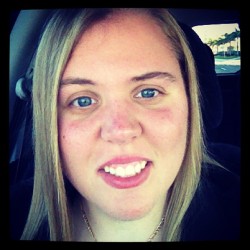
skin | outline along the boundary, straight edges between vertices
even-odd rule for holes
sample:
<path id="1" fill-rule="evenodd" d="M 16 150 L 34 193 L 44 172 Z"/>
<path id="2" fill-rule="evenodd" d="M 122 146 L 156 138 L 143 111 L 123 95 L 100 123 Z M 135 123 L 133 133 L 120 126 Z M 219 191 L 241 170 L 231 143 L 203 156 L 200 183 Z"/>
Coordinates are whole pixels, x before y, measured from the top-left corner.
<path id="1" fill-rule="evenodd" d="M 129 221 L 134 223 L 139 222 L 143 225 L 151 226 L 150 231 L 159 223 L 163 210 L 168 191 L 174 180 L 180 168 L 185 153 L 187 132 L 188 110 L 187 98 L 183 80 L 178 62 L 169 41 L 154 21 L 142 14 L 123 13 L 94 25 L 83 34 L 68 63 L 62 77 L 62 83 L 59 90 L 58 105 L 59 141 L 64 173 L 86 201 L 84 206 L 95 233 L 100 238 L 106 236 L 95 225 L 96 220 L 100 224 L 112 225 L 112 229 L 117 229 Z M 123 156 L 137 156 L 149 159 L 152 163 L 148 179 L 140 185 L 132 188 L 118 189 L 110 186 L 103 180 L 98 172 L 100 166 L 111 159 Z M 91 97 L 91 105 L 84 107 L 78 107 L 78 98 L 83 96 Z M 149 88 L 154 89 L 152 98 L 145 98 L 142 91 Z M 164 72 L 168 74 L 149 74 L 152 72 Z M 78 79 L 87 79 L 92 82 L 82 81 Z M 123 226 L 123 232 L 129 227 Z M 142 233 L 149 234 L 143 229 Z"/>

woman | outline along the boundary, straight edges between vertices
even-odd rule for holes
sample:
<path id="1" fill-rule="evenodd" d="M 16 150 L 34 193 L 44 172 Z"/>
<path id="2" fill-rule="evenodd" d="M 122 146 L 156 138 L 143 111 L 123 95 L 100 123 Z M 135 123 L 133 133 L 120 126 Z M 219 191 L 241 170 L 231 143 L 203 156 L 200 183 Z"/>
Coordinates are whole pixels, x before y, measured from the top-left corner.
<path id="1" fill-rule="evenodd" d="M 164 9 L 78 9 L 78 10 L 57 10 L 47 24 L 38 48 L 35 63 L 32 94 L 33 101 L 35 169 L 33 197 L 27 221 L 21 239 L 49 239 L 55 241 L 167 241 L 192 240 L 192 236 L 187 233 L 190 217 L 195 210 L 194 201 L 201 189 L 201 173 L 202 167 L 214 162 L 207 157 L 203 137 L 203 130 L 200 107 L 200 97 L 194 62 L 183 33 L 173 17 Z"/>

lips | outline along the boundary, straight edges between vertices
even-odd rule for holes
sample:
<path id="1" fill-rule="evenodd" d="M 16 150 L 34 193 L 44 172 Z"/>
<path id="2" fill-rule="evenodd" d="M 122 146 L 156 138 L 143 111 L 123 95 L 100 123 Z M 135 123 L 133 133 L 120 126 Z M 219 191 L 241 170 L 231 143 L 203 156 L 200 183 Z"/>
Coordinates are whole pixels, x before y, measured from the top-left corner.
<path id="1" fill-rule="evenodd" d="M 98 171 L 105 183 L 112 187 L 120 189 L 130 188 L 138 186 L 145 182 L 148 177 L 150 173 L 150 168 L 152 165 L 152 161 L 142 157 L 117 157 L 105 163 L 100 167 Z"/>

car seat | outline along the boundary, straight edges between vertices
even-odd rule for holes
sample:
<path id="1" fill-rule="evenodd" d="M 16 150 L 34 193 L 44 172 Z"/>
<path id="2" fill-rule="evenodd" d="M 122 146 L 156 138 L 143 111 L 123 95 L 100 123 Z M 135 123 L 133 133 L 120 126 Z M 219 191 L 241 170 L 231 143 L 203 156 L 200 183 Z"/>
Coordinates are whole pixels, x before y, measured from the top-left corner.
<path id="1" fill-rule="evenodd" d="M 199 82 L 200 89 L 202 98 L 202 105 L 201 107 L 204 124 L 206 135 L 207 147 L 209 155 L 211 156 L 221 164 L 229 170 L 238 175 L 240 175 L 240 163 L 241 159 L 240 155 L 241 151 L 240 147 L 236 145 L 220 142 L 218 141 L 217 136 L 217 130 L 221 123 L 223 119 L 223 98 L 220 87 L 217 75 L 215 69 L 215 61 L 213 53 L 211 49 L 208 45 L 204 44 L 195 31 L 190 27 L 183 23 L 179 23 L 182 29 L 185 34 L 187 39 L 196 64 Z"/>

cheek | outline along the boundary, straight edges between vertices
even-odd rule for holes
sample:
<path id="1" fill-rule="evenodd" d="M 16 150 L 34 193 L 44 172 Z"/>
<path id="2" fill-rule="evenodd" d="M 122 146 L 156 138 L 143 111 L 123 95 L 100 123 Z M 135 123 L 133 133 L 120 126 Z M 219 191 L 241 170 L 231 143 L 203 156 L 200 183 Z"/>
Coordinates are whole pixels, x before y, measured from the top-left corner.
<path id="1" fill-rule="evenodd" d="M 78 123 L 70 122 L 63 122 L 60 124 L 59 131 L 59 144 L 63 153 L 67 152 L 67 149 L 71 150 L 77 148 L 81 147 L 81 142 L 79 133 L 83 133 L 84 132 L 80 130 L 78 125 L 76 124 Z"/>
<path id="2" fill-rule="evenodd" d="M 156 113 L 156 117 L 152 117 L 156 119 L 157 119 L 157 116 L 159 116 L 158 120 L 159 120 L 161 124 L 164 124 L 164 122 L 173 123 L 175 121 L 175 117 L 171 108 L 166 108 L 161 110 L 159 110 L 157 115 Z"/>
<path id="3" fill-rule="evenodd" d="M 161 187 L 161 189 L 166 193 L 170 186 L 173 182 L 181 166 L 186 151 L 187 139 L 188 113 L 187 109 L 181 109 L 170 107 L 172 108 L 166 108 L 159 111 L 157 113 L 151 114 L 152 119 L 155 123 L 150 127 L 148 127 L 148 133 L 150 136 L 150 143 L 153 147 L 153 150 L 156 156 L 155 165 L 160 169 L 159 174 L 157 177 L 157 181 Z"/>
<path id="4" fill-rule="evenodd" d="M 76 117 L 70 114 L 65 113 L 62 113 L 60 119 L 58 120 L 59 128 L 59 135 L 60 143 L 64 144 L 66 143 L 70 144 L 69 146 L 75 145 L 74 146 L 74 148 L 82 145 L 87 143 L 87 140 L 89 140 L 90 136 L 94 134 L 94 125 L 93 120 L 82 119 L 77 116 Z"/>
<path id="5" fill-rule="evenodd" d="M 61 156 L 63 163 L 64 168 L 66 168 L 78 166 L 77 162 L 81 162 L 86 160 L 88 153 L 88 148 L 90 148 L 91 142 L 91 127 L 87 125 L 88 129 L 86 129 L 86 126 L 83 126 L 82 122 L 78 121 L 69 121 L 65 119 L 61 119 L 59 123 L 59 144 Z"/>
<path id="6" fill-rule="evenodd" d="M 186 143 L 187 130 L 188 116 L 187 106 L 181 106 L 183 107 L 181 110 L 177 104 L 176 106 L 172 106 L 168 108 L 164 108 L 160 110 L 155 111 L 148 114 L 148 120 L 151 120 L 151 123 L 147 122 L 147 123 L 152 125 L 148 129 L 148 131 L 151 131 L 151 138 L 153 138 L 154 142 L 165 147 L 168 147 L 178 144 L 182 141 L 184 143 L 181 145 L 185 145 Z"/>
<path id="7" fill-rule="evenodd" d="M 172 129 L 177 128 L 179 127 L 183 129 L 183 128 L 187 122 L 188 115 L 187 110 L 188 109 L 183 108 L 181 109 L 176 106 L 177 107 L 174 107 L 164 108 L 153 112 L 149 114 L 150 119 L 156 123 L 158 127 L 166 127 L 166 129 Z"/>

